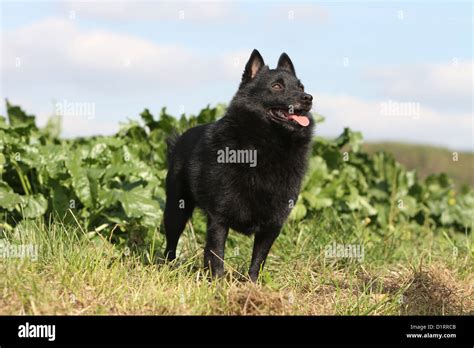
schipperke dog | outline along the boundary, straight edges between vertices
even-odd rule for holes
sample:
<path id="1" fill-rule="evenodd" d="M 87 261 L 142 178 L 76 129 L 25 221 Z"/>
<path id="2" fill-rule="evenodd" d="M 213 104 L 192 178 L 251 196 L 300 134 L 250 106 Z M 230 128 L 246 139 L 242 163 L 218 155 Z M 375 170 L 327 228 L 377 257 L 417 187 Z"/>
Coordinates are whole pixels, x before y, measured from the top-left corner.
<path id="1" fill-rule="evenodd" d="M 223 117 L 216 122 L 191 128 L 180 136 L 168 139 L 168 172 L 166 180 L 166 205 L 164 215 L 164 225 L 167 243 L 165 253 L 167 261 L 175 259 L 178 240 L 195 207 L 201 208 L 207 218 L 207 232 L 204 261 L 213 276 L 221 276 L 224 272 L 224 250 L 229 228 L 247 235 L 255 234 L 253 250 L 249 274 L 251 280 L 256 281 L 271 247 L 296 201 L 307 164 L 308 153 L 311 147 L 312 133 L 314 123 L 310 111 L 312 107 L 312 96 L 304 91 L 304 87 L 296 76 L 293 63 L 285 52 L 281 55 L 276 69 L 269 69 L 258 51 L 254 50 L 247 62 L 239 88 Z"/>

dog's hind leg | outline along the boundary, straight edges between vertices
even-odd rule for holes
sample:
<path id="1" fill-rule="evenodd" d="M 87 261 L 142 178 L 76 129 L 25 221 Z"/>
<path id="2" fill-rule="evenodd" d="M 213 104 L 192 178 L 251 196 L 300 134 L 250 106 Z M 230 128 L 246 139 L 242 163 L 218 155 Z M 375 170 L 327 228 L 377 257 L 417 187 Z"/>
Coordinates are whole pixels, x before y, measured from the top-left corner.
<path id="1" fill-rule="evenodd" d="M 224 273 L 224 254 L 225 244 L 228 234 L 229 228 L 223 225 L 214 219 L 208 216 L 207 227 L 206 244 L 204 252 L 204 268 L 210 269 L 212 277 L 221 277 Z"/>
<path id="2" fill-rule="evenodd" d="M 194 209 L 194 203 L 192 199 L 184 195 L 181 185 L 174 180 L 167 180 L 166 204 L 164 214 L 164 224 L 166 239 L 165 258 L 169 261 L 176 259 L 176 250 L 178 242 L 187 222 L 191 216 Z"/>

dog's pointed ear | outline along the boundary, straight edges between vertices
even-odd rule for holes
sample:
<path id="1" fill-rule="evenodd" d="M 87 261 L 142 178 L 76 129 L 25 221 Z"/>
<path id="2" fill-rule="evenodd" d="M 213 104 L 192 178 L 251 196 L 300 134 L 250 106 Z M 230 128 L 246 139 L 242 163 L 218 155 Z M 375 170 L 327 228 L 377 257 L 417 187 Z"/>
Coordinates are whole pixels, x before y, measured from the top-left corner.
<path id="1" fill-rule="evenodd" d="M 242 78 L 242 83 L 245 83 L 253 79 L 257 74 L 265 65 L 264 61 L 258 50 L 254 49 L 245 67 L 245 69 Z"/>
<path id="2" fill-rule="evenodd" d="M 283 69 L 288 71 L 292 73 L 292 74 L 296 76 L 296 75 L 293 63 L 292 62 L 288 55 L 286 53 L 282 53 L 280 57 L 278 62 L 277 69 Z"/>

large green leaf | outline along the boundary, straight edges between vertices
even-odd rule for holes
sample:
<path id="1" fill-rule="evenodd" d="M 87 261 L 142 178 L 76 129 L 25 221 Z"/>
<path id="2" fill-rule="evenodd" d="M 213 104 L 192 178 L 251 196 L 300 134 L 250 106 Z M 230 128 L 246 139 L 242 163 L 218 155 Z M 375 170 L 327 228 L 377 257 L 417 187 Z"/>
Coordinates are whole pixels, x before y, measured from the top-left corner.
<path id="1" fill-rule="evenodd" d="M 71 154 L 71 155 L 66 161 L 66 166 L 68 170 L 72 180 L 72 184 L 75 193 L 80 200 L 86 207 L 90 208 L 94 207 L 93 192 L 87 170 L 82 166 L 81 154 L 77 150 Z"/>
<path id="2" fill-rule="evenodd" d="M 21 196 L 21 203 L 20 203 L 22 210 L 24 218 L 34 218 L 39 217 L 44 215 L 48 207 L 48 203 L 46 199 L 42 195 L 38 194 L 37 195 L 33 195 Z"/>
<path id="3" fill-rule="evenodd" d="M 7 113 L 9 122 L 12 127 L 32 127 L 36 128 L 35 123 L 35 117 L 31 115 L 27 115 L 19 106 L 14 106 L 10 104 L 7 99 L 6 103 L 7 111 Z"/>
<path id="4" fill-rule="evenodd" d="M 21 195 L 15 193 L 8 187 L 6 183 L 4 183 L 0 182 L 0 207 L 11 211 L 12 210 L 16 207 L 16 205 L 21 203 L 22 202 Z"/>
<path id="5" fill-rule="evenodd" d="M 126 214 L 130 218 L 142 218 L 146 226 L 153 227 L 157 226 L 159 224 L 162 214 L 162 212 L 159 203 L 155 200 L 147 197 L 146 192 L 143 188 L 138 188 L 131 191 L 125 191 L 120 193 L 119 199 L 122 206 Z"/>

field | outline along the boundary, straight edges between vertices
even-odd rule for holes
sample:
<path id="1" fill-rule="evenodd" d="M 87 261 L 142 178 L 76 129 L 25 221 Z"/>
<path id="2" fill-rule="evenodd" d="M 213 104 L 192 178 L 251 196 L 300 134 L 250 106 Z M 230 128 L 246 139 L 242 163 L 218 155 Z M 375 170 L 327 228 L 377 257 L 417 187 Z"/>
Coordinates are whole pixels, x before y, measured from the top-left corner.
<path id="1" fill-rule="evenodd" d="M 336 139 L 316 138 L 308 172 L 301 194 L 283 231 L 270 252 L 266 267 L 256 285 L 247 281 L 246 274 L 253 240 L 231 231 L 226 247 L 226 278 L 210 281 L 202 268 L 202 250 L 205 234 L 205 221 L 199 210 L 187 226 L 179 245 L 177 262 L 164 265 L 161 258 L 164 244 L 161 222 L 164 199 L 163 182 L 166 172 L 164 139 L 175 129 L 181 131 L 194 125 L 212 121 L 223 115 L 223 106 L 203 109 L 198 116 L 175 118 L 163 111 L 156 120 L 147 109 L 141 115 L 143 121 L 129 121 L 115 136 L 68 140 L 59 139 L 59 119 L 52 119 L 46 128 L 38 129 L 33 118 L 18 107 L 7 104 L 8 118 L 0 118 L 1 175 L 0 186 L 0 273 L 0 314 L 229 314 L 233 315 L 298 314 L 384 315 L 395 314 L 473 314 L 472 216 L 474 205 L 474 193 L 471 187 L 454 183 L 446 174 L 423 175 L 419 179 L 416 172 L 407 169 L 386 152 L 365 152 L 361 134 L 347 129 Z M 464 167 L 473 165 L 464 162 L 467 157 L 459 156 Z M 21 247 L 29 248 L 23 258 L 20 252 Z"/>
<path id="2" fill-rule="evenodd" d="M 226 279 L 210 282 L 202 271 L 202 252 L 203 234 L 195 232 L 190 223 L 184 234 L 178 263 L 171 266 L 144 262 L 145 256 L 118 250 L 106 241 L 93 243 L 79 228 L 73 228 L 57 223 L 48 228 L 34 223 L 20 230 L 11 243 L 36 244 L 40 251 L 37 261 L 10 258 L 0 263 L 1 274 L 0 314 L 234 314 L 238 315 L 281 314 L 395 315 L 402 314 L 472 314 L 472 237 L 461 234 L 454 236 L 421 228 L 416 231 L 403 225 L 382 236 L 374 235 L 360 223 L 354 231 L 346 231 L 335 221 L 325 218 L 297 224 L 288 224 L 273 248 L 261 280 L 256 286 L 244 280 L 251 249 L 251 240 L 231 232 L 226 252 L 226 267 L 228 271 Z M 333 242 L 362 243 L 366 246 L 362 260 L 328 259 L 323 246 Z M 157 248 L 162 249 L 163 236 L 157 232 Z"/>
<path id="3" fill-rule="evenodd" d="M 371 154 L 381 151 L 386 151 L 392 154 L 396 160 L 403 164 L 408 170 L 416 169 L 421 178 L 425 178 L 434 173 L 446 173 L 453 181 L 456 187 L 461 188 L 464 184 L 474 188 L 474 154 L 470 152 L 456 152 L 459 161 L 453 161 L 453 151 L 444 148 L 425 145 L 421 145 L 397 143 L 368 143 L 363 145 L 364 150 Z"/>

